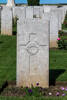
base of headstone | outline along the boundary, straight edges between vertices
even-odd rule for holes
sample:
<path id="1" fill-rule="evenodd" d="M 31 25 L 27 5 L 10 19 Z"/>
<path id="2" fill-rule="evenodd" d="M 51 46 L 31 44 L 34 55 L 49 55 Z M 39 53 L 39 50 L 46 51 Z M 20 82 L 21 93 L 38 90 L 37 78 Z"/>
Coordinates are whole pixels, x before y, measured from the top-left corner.
<path id="1" fill-rule="evenodd" d="M 58 46 L 57 41 L 53 40 L 54 41 L 50 41 L 50 48 L 57 48 Z"/>

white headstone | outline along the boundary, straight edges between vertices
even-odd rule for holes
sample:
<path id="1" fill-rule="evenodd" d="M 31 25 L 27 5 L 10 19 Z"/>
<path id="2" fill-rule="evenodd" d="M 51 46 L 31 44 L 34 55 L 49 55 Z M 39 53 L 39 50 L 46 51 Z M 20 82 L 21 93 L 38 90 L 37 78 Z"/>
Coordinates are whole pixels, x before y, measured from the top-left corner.
<path id="1" fill-rule="evenodd" d="M 31 19 L 33 19 L 33 7 L 26 7 L 26 18 Z"/>
<path id="2" fill-rule="evenodd" d="M 53 14 L 57 16 L 58 22 L 58 29 L 61 30 L 62 28 L 62 15 L 63 17 L 62 13 L 63 13 L 61 9 L 57 8 L 52 10 L 53 13 L 55 13 Z"/>
<path id="3" fill-rule="evenodd" d="M 65 17 L 66 13 L 66 9 L 64 7 L 59 10 L 62 10 L 62 24 L 63 24 Z"/>
<path id="4" fill-rule="evenodd" d="M 26 7 L 13 7 L 13 18 L 15 18 L 16 17 L 20 19 L 24 19 L 26 15 Z"/>
<path id="5" fill-rule="evenodd" d="M 34 18 L 39 18 L 40 16 L 39 6 L 34 6 Z"/>
<path id="6" fill-rule="evenodd" d="M 8 35 L 12 35 L 12 9 L 9 7 L 3 7 L 1 13 L 1 34 Z"/>
<path id="7" fill-rule="evenodd" d="M 51 13 L 50 24 L 50 47 L 57 47 L 57 41 L 59 28 L 59 22 L 57 13 L 54 12 L 56 11 L 52 11 Z"/>
<path id="8" fill-rule="evenodd" d="M 39 83 L 39 86 L 44 87 L 49 87 L 49 22 L 47 21 L 41 20 L 43 19 L 39 19 L 33 18 L 35 19 L 26 19 L 22 21 L 23 20 L 18 20 L 17 25 L 17 86 L 23 86 L 23 87 L 27 86 L 31 87 L 31 85 L 36 86 L 36 83 Z"/>
<path id="9" fill-rule="evenodd" d="M 1 33 L 1 6 L 0 8 L 0 35 Z"/>

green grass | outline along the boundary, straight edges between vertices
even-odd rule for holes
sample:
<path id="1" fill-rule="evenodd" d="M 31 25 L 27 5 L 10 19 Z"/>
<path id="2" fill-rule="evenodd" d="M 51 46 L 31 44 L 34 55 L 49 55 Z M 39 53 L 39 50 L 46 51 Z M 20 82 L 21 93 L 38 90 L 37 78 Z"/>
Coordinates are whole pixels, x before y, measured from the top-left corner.
<path id="1" fill-rule="evenodd" d="M 65 30 L 67 30 L 67 27 L 66 27 L 63 25 L 62 29 Z"/>
<path id="2" fill-rule="evenodd" d="M 63 22 L 62 27 L 62 29 L 65 30 L 67 30 L 67 23 L 66 26 Z M 66 19 L 66 21 L 67 21 L 67 20 Z"/>
<path id="3" fill-rule="evenodd" d="M 4 81 L 8 80 L 9 81 L 17 79 L 16 78 L 16 37 L 14 36 L 10 37 L 12 36 L 0 36 L 0 87 L 1 87 Z"/>
<path id="4" fill-rule="evenodd" d="M 36 97 L 32 96 L 29 96 L 25 97 L 21 98 L 23 97 L 0 97 L 0 100 L 67 100 L 67 96 L 65 97 L 48 97 L 50 98 L 46 97 Z"/>
<path id="5" fill-rule="evenodd" d="M 36 97 L 32 96 L 29 96 L 25 97 L 21 98 L 23 97 L 0 97 L 0 100 L 67 100 L 67 96 L 65 97 L 48 97 L 50 98 L 46 97 Z"/>
<path id="6" fill-rule="evenodd" d="M 62 29 L 65 30 L 67 30 L 67 12 L 64 20 L 64 21 L 62 25 Z M 66 23 L 66 24 L 65 25 L 65 23 Z"/>
<path id="7" fill-rule="evenodd" d="M 53 49 L 50 50 L 50 70 L 53 70 L 54 71 L 53 74 L 51 74 L 50 78 L 51 78 L 51 81 L 52 81 L 52 79 L 55 79 L 56 78 L 56 81 L 67 81 L 67 50 L 59 50 L 58 49 L 56 50 L 56 49 L 55 50 Z M 55 74 L 53 75 L 53 74 Z M 54 76 L 55 75 L 55 76 Z"/>
<path id="8" fill-rule="evenodd" d="M 9 81 L 13 81 L 16 80 L 16 36 L 1 36 L 0 34 L 0 87 L 1 87 L 3 83 L 7 80 Z M 50 81 L 54 80 L 55 81 L 67 81 L 67 50 L 66 50 L 50 49 Z M 28 100 L 26 99 L 31 100 L 67 100 L 67 96 L 63 97 L 39 97 L 31 96 L 27 96 L 23 98 L 19 97 L 1 97 L 0 95 L 0 100 Z"/>
<path id="9" fill-rule="evenodd" d="M 36 97 L 32 96 L 28 96 L 26 97 L 0 97 L 0 100 L 67 100 L 67 96 L 63 97 L 48 97 L 50 98 L 46 97 Z"/>

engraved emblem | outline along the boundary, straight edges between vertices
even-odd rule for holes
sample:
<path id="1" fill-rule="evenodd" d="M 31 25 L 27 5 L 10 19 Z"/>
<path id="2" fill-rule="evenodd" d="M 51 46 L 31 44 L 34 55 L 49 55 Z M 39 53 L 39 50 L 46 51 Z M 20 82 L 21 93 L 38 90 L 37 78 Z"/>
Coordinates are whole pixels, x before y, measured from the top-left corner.
<path id="1" fill-rule="evenodd" d="M 27 46 L 27 52 L 31 55 L 36 55 L 38 52 L 39 51 L 39 47 L 37 43 L 35 42 L 29 42 Z"/>

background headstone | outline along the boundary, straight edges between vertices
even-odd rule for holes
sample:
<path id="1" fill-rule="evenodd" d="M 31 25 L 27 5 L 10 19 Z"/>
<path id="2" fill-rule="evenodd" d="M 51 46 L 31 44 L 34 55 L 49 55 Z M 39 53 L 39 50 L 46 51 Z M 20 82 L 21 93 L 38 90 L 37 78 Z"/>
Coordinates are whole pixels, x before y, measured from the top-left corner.
<path id="1" fill-rule="evenodd" d="M 26 15 L 26 7 L 22 7 L 18 6 L 19 7 L 15 7 L 11 8 L 13 9 L 13 18 L 18 17 L 16 18 L 22 19 L 23 18 L 24 19 Z"/>
<path id="2" fill-rule="evenodd" d="M 9 7 L 3 7 L 1 13 L 1 34 L 8 35 L 12 35 L 12 9 Z"/>
<path id="3" fill-rule="evenodd" d="M 0 35 L 1 33 L 1 6 L 0 8 Z"/>
<path id="4" fill-rule="evenodd" d="M 33 7 L 26 7 L 26 18 L 29 19 L 33 19 Z"/>
<path id="5" fill-rule="evenodd" d="M 40 11 L 39 6 L 34 6 L 34 17 L 39 18 L 40 16 Z"/>
<path id="6" fill-rule="evenodd" d="M 50 26 L 50 47 L 57 47 L 57 41 L 58 35 L 59 27 L 58 20 L 59 22 L 58 17 L 57 13 L 54 12 L 56 11 L 51 11 Z"/>

